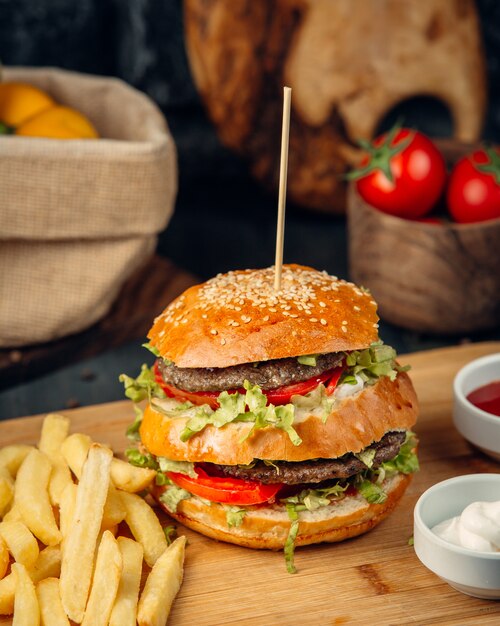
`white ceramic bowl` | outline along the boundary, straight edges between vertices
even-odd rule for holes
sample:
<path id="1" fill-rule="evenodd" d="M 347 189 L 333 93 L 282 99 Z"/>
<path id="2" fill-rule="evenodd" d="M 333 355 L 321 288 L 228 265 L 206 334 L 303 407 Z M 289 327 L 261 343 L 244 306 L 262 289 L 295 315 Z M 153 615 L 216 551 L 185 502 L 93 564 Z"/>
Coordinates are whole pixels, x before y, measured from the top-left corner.
<path id="1" fill-rule="evenodd" d="M 489 599 L 500 599 L 500 553 L 477 552 L 450 543 L 439 537 L 431 530 L 436 524 L 461 514 L 465 507 L 475 501 L 500 501 L 500 474 L 472 474 L 452 478 L 436 484 L 423 493 L 417 502 L 414 511 L 414 546 L 417 556 L 424 565 L 455 589 L 472 596 Z"/>
<path id="2" fill-rule="evenodd" d="M 491 382 L 500 380 L 500 353 L 495 353 L 472 361 L 462 368 L 455 377 L 453 387 L 454 398 L 453 419 L 457 430 L 471 443 L 496 460 L 500 462 L 500 417 L 488 413 L 478 408 L 468 401 L 466 397 L 472 391 Z"/>

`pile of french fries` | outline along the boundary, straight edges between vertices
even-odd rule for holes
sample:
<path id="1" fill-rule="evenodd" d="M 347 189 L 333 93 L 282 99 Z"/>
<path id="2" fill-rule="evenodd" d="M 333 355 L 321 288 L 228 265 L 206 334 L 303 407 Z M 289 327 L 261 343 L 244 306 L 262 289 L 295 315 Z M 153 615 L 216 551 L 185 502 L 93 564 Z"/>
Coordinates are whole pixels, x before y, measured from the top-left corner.
<path id="1" fill-rule="evenodd" d="M 94 442 L 84 434 L 69 434 L 70 423 L 67 417 L 51 413 L 44 419 L 38 446 L 12 445 L 0 449 L 0 602 L 0 615 L 13 615 L 13 626 L 69 626 L 70 620 L 84 626 L 164 626 L 183 577 L 185 537 L 179 537 L 170 545 L 154 511 L 139 494 L 155 480 L 155 471 L 133 466 L 115 457 L 109 447 Z M 141 591 L 142 570 L 149 572 Z M 117 536 L 122 529 L 127 536 Z"/>

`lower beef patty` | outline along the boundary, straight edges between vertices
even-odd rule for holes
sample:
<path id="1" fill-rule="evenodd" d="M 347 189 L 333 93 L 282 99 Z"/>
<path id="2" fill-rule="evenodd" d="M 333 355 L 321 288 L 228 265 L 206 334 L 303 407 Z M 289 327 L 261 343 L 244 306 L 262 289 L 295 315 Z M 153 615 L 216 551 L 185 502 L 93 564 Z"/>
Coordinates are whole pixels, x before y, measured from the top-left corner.
<path id="1" fill-rule="evenodd" d="M 253 467 L 205 464 L 210 471 L 246 480 L 253 480 L 268 484 L 273 483 L 284 483 L 290 485 L 305 483 L 319 483 L 326 480 L 347 478 L 368 468 L 367 466 L 352 453 L 348 453 L 337 459 L 321 459 L 299 462 L 276 461 L 273 465 L 268 465 L 259 460 Z M 405 440 L 406 434 L 401 431 L 393 431 L 385 434 L 381 440 L 369 446 L 366 450 L 374 449 L 375 453 L 372 468 L 376 468 L 382 463 L 395 457 Z"/>
<path id="2" fill-rule="evenodd" d="M 183 390 L 196 392 L 201 391 L 220 391 L 241 388 L 245 380 L 258 385 L 263 389 L 273 389 L 286 385 L 307 380 L 341 364 L 344 357 L 343 353 L 330 353 L 317 356 L 315 367 L 298 363 L 297 358 L 287 358 L 254 363 L 249 363 L 223 368 L 180 368 L 171 363 L 167 363 L 161 358 L 158 362 L 158 367 L 165 382 Z"/>

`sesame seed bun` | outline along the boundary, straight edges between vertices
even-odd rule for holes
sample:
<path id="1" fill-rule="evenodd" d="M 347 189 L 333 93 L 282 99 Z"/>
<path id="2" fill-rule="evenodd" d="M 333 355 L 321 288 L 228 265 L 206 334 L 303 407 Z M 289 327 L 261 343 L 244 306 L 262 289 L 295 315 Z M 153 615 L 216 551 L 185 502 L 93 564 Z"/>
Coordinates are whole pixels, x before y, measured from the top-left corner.
<path id="1" fill-rule="evenodd" d="M 274 268 L 237 271 L 221 274 L 205 283 L 191 287 L 168 306 L 156 320 L 148 335 L 151 343 L 163 358 L 182 368 L 220 368 L 247 363 L 318 353 L 349 351 L 365 348 L 378 339 L 378 319 L 375 303 L 370 295 L 355 285 L 311 268 L 293 264 L 283 266 L 281 292 L 274 291 Z"/>
<path id="2" fill-rule="evenodd" d="M 162 508 L 172 517 L 186 526 L 211 538 L 251 548 L 277 550 L 283 548 L 290 528 L 290 521 L 283 505 L 267 505 L 247 507 L 241 525 L 237 527 L 229 527 L 226 518 L 226 511 L 221 504 L 207 502 L 195 497 L 183 500 L 178 504 L 176 513 L 172 511 L 158 498 L 164 489 L 158 487 L 154 494 Z M 301 546 L 323 542 L 338 542 L 364 533 L 370 530 L 389 515 L 403 495 L 411 480 L 411 475 L 397 474 L 381 484 L 388 497 L 382 504 L 370 504 L 359 494 L 347 496 L 338 501 L 314 511 L 300 511 L 299 516 L 299 531 L 294 545 Z"/>
<path id="3" fill-rule="evenodd" d="M 151 454 L 177 461 L 208 462 L 226 465 L 249 464 L 255 459 L 261 459 L 297 462 L 317 458 L 337 458 L 349 452 L 360 452 L 372 443 L 380 440 L 387 431 L 409 429 L 417 422 L 418 404 L 414 388 L 408 375 L 402 371 L 393 382 L 386 376 L 379 378 L 377 382 L 354 395 L 338 401 L 326 421 L 315 415 L 304 415 L 294 422 L 294 428 L 302 439 L 302 444 L 293 446 L 287 433 L 278 428 L 268 427 L 258 430 L 245 440 L 240 441 L 252 427 L 251 423 L 232 422 L 221 428 L 208 426 L 187 441 L 181 441 L 180 434 L 186 425 L 187 418 L 168 418 L 151 406 L 146 407 L 140 429 L 141 441 Z"/>

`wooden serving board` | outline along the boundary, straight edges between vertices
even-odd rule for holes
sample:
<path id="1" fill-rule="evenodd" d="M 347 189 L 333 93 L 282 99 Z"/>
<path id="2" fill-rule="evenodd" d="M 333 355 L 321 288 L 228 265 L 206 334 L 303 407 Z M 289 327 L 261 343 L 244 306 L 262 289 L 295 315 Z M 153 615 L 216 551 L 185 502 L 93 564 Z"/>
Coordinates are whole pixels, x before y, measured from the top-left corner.
<path id="1" fill-rule="evenodd" d="M 388 625 L 419 624 L 479 625 L 500 623 L 500 602 L 475 599 L 455 591 L 423 566 L 408 543 L 413 531 L 413 508 L 421 493 L 435 483 L 455 475 L 482 472 L 500 472 L 500 465 L 473 449 L 455 430 L 451 416 L 453 376 L 464 364 L 480 356 L 500 351 L 500 341 L 423 352 L 402 356 L 400 362 L 412 364 L 411 374 L 421 404 L 421 414 L 416 429 L 420 439 L 421 471 L 417 474 L 399 506 L 387 520 L 366 535 L 337 544 L 325 544 L 297 549 L 296 555 L 297 575 L 287 574 L 282 553 L 252 550 L 216 542 L 180 527 L 179 532 L 188 535 L 184 582 L 169 619 L 169 626 L 219 626 L 237 624 L 280 626 L 328 625 Z M 72 420 L 72 432 L 84 432 L 122 452 L 127 445 L 124 431 L 132 416 L 131 405 L 125 401 L 66 411 Z M 42 416 L 0 422 L 0 446 L 16 442 L 35 443 L 38 438 Z M 0 624 L 10 624 L 5 618 Z"/>

